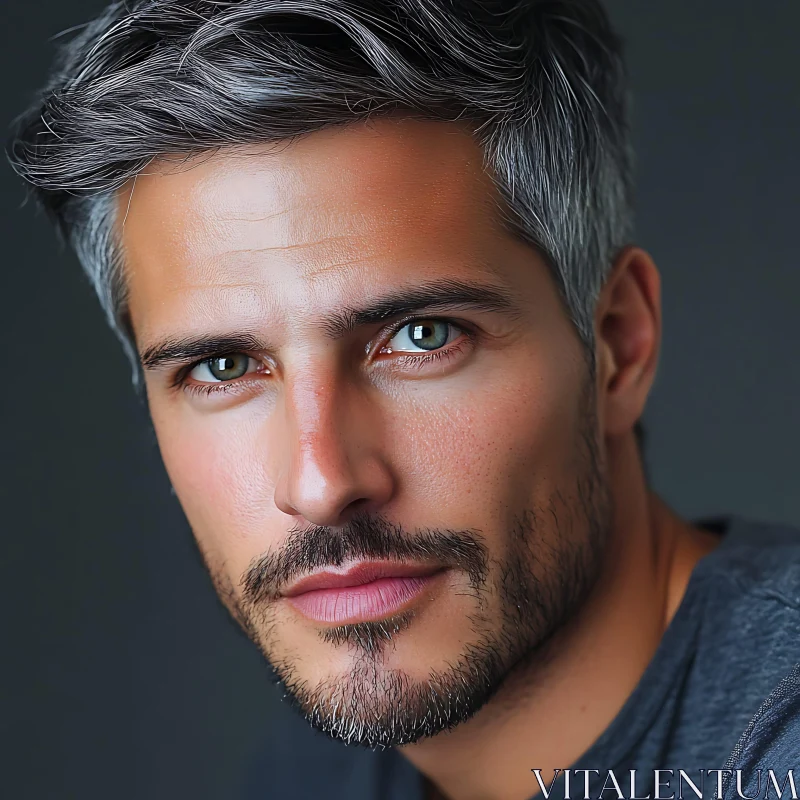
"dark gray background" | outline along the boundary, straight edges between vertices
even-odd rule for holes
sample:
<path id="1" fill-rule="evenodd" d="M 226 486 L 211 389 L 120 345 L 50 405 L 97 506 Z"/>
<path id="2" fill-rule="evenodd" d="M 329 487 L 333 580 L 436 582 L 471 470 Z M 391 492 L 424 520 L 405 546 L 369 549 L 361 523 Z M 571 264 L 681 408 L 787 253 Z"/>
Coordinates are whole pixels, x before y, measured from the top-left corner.
<path id="1" fill-rule="evenodd" d="M 2 213 L 3 403 L 2 547 L 0 553 L 3 620 L 0 796 L 12 798 L 142 799 L 232 797 L 241 766 L 261 730 L 282 714 L 260 657 L 226 619 L 194 552 L 187 524 L 170 489 L 146 415 L 128 387 L 128 367 L 72 254 L 61 252 L 45 220 L 19 205 L 24 194 L 5 162 L 0 167 Z M 613 0 L 608 6 L 627 43 L 635 102 L 633 123 L 639 160 L 638 240 L 652 252 L 663 274 L 665 338 L 659 378 L 646 415 L 651 482 L 685 516 L 728 512 L 800 524 L 800 366 L 798 362 L 800 291 L 797 250 L 800 125 L 800 2 L 732 0 Z M 48 38 L 94 14 L 103 4 L 90 0 L 2 0 L 2 123 L 18 113 L 44 77 L 54 47 Z"/>

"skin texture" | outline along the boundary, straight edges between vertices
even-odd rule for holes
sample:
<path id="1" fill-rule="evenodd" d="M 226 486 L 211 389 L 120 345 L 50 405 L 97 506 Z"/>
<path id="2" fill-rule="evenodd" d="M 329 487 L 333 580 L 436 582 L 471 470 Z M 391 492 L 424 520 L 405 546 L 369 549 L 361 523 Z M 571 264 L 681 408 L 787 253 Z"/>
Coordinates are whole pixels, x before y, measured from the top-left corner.
<path id="1" fill-rule="evenodd" d="M 538 791 L 531 767 L 541 767 L 543 780 L 578 757 L 608 725 L 640 678 L 681 598 L 692 568 L 717 540 L 679 520 L 646 486 L 633 432 L 654 379 L 661 330 L 658 270 L 644 250 L 629 246 L 618 258 L 597 305 L 594 376 L 543 257 L 499 224 L 496 190 L 481 168 L 482 153 L 466 129 L 447 123 L 388 118 L 308 135 L 294 142 L 153 163 L 119 198 L 132 325 L 146 365 L 166 341 L 247 333 L 254 339 L 247 374 L 208 394 L 213 375 L 194 358 L 155 365 L 145 371 L 149 406 L 165 465 L 221 598 L 303 704 L 341 701 L 346 713 L 357 714 L 355 700 L 377 713 L 402 676 L 407 696 L 482 642 L 498 653 L 493 691 L 450 732 L 410 740 L 401 750 L 429 779 L 430 796 L 523 800 Z M 454 562 L 410 606 L 400 625 L 370 650 L 348 638 L 324 637 L 325 624 L 310 621 L 278 595 L 290 542 L 344 538 L 358 520 L 382 518 L 410 542 L 431 531 L 470 535 L 485 548 L 481 588 Z M 392 293 L 439 281 L 482 283 L 512 300 L 508 308 L 440 307 L 416 315 L 457 325 L 444 356 L 423 362 L 418 348 L 408 353 L 384 320 L 331 334 L 331 319 Z M 244 588 L 265 563 L 275 567 L 276 581 L 259 595 Z M 518 616 L 502 585 L 511 565 L 523 607 Z"/>

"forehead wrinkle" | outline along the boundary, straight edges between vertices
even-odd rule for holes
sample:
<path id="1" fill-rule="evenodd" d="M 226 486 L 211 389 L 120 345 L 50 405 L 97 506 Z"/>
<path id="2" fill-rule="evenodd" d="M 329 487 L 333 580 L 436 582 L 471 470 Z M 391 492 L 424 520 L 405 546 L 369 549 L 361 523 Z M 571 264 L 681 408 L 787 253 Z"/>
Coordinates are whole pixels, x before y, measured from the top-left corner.
<path id="1" fill-rule="evenodd" d="M 347 241 L 351 239 L 351 235 L 340 235 L 336 236 L 327 237 L 314 241 L 283 245 L 277 245 L 252 248 L 239 248 L 226 250 L 224 255 L 233 255 L 247 253 L 256 253 L 280 251 L 288 251 L 314 247 L 334 242 Z"/>
<path id="2" fill-rule="evenodd" d="M 239 214 L 221 214 L 217 216 L 219 220 L 225 222 L 263 222 L 298 211 L 306 211 L 325 206 L 328 202 L 323 200 L 312 202 L 310 193 L 301 196 L 298 200 L 281 209 L 265 213 L 253 211 L 252 215 L 237 213 Z"/>
<path id="3" fill-rule="evenodd" d="M 349 259 L 346 261 L 330 263 L 312 269 L 308 269 L 303 276 L 304 280 L 312 284 L 316 281 L 322 279 L 332 273 L 339 273 L 343 278 L 354 267 L 361 264 L 374 265 L 374 258 L 367 255 L 361 257 Z"/>
<path id="4" fill-rule="evenodd" d="M 267 279 L 259 280 L 260 276 L 273 270 L 280 260 L 260 259 L 238 259 L 237 256 L 273 255 L 288 252 L 302 252 L 306 249 L 323 246 L 324 241 L 288 247 L 243 248 L 206 256 L 196 262 L 198 271 L 207 281 L 196 281 L 181 285 L 188 289 L 197 288 L 263 288 L 271 281 Z M 293 262 L 295 277 L 304 282 L 312 283 L 337 272 L 344 274 L 360 265 L 375 266 L 378 257 L 375 246 L 369 246 L 366 253 L 362 248 L 342 247 L 341 243 L 348 237 L 332 237 L 329 241 L 340 245 L 330 257 L 322 258 L 318 255 Z M 255 276 L 250 280 L 236 280 L 236 272 L 244 272 Z M 227 273 L 235 280 L 230 282 L 220 282 L 220 277 Z"/>
<path id="5" fill-rule="evenodd" d="M 201 291 L 221 289 L 239 289 L 243 288 L 252 289 L 259 289 L 263 288 L 263 284 L 254 282 L 232 283 L 221 283 L 217 281 L 209 283 L 183 284 L 178 286 L 167 287 L 166 291 L 172 292 L 195 291 Z"/>

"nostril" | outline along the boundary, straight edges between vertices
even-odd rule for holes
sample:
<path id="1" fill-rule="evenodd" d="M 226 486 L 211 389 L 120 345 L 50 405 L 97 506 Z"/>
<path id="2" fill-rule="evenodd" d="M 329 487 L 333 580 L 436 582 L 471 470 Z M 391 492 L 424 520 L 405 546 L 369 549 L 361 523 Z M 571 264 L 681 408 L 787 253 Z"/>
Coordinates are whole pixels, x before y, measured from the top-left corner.
<path id="1" fill-rule="evenodd" d="M 350 521 L 353 516 L 373 510 L 374 502 L 368 498 L 364 497 L 353 500 L 342 510 L 342 522 L 345 523 Z"/>

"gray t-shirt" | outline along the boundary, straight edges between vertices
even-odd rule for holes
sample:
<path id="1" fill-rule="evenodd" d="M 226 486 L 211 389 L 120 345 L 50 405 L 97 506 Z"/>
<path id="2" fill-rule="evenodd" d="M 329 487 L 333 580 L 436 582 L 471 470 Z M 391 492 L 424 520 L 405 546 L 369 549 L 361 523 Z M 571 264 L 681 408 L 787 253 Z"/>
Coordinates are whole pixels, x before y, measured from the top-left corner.
<path id="1" fill-rule="evenodd" d="M 598 770 L 590 774 L 590 797 L 597 798 L 610 772 L 628 780 L 630 769 L 636 769 L 635 792 L 638 797 L 654 796 L 654 770 L 682 770 L 698 786 L 704 780 L 703 797 L 713 797 L 717 776 L 709 771 L 736 764 L 737 744 L 764 702 L 800 661 L 800 530 L 733 518 L 697 523 L 722 535 L 721 544 L 696 564 L 683 598 L 648 667 L 621 710 L 596 742 L 571 767 L 571 798 L 584 797 L 583 772 L 576 778 L 574 770 Z M 329 800 L 423 800 L 423 777 L 396 751 L 377 752 L 341 744 L 313 731 L 294 711 L 276 720 L 247 779 L 246 800 L 264 800 L 275 797 L 324 797 Z M 545 785 L 552 800 L 565 798 L 564 773 L 552 784 Z M 673 777 L 669 785 L 662 784 L 660 797 L 678 796 L 680 782 Z M 618 795 L 608 788 L 601 797 L 614 800 Z M 682 797 L 696 798 L 686 783 Z M 800 789 L 800 751 L 795 765 Z M 777 729 L 785 732 L 788 723 L 780 718 Z M 529 768 L 541 767 L 532 753 Z M 793 723 L 800 729 L 800 718 L 793 712 Z M 621 788 L 626 798 L 630 787 L 627 781 Z"/>

